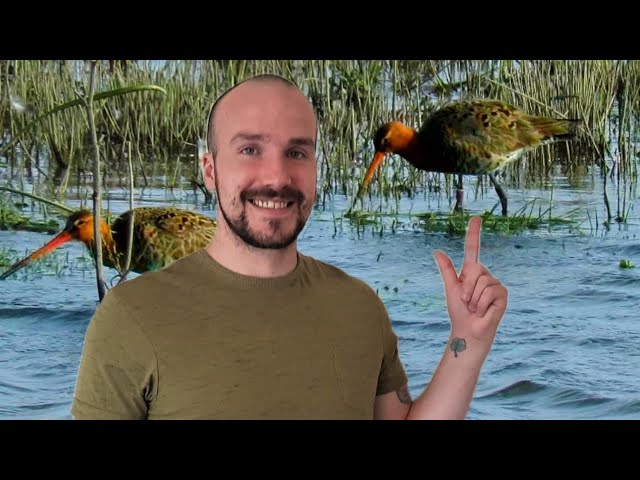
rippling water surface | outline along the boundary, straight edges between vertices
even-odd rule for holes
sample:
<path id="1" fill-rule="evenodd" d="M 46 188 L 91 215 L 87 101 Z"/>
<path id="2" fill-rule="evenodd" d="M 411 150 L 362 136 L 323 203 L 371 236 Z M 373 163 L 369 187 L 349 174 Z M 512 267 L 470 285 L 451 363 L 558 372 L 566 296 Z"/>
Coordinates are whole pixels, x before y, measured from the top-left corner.
<path id="1" fill-rule="evenodd" d="M 618 264 L 623 257 L 640 266 L 639 218 L 632 207 L 628 225 L 595 230 L 593 213 L 601 210 L 596 193 L 566 188 L 560 180 L 554 193 L 555 216 L 578 206 L 584 208 L 582 231 L 557 227 L 508 236 L 483 233 L 480 260 L 510 288 L 510 304 L 482 373 L 469 414 L 469 419 L 549 419 L 640 418 L 640 268 L 622 270 Z M 51 258 L 0 283 L 0 419 L 68 419 L 83 338 L 97 300 L 93 268 L 81 244 L 66 245 Z M 464 239 L 407 228 L 377 234 L 372 228 L 360 233 L 345 220 L 336 222 L 333 211 L 342 212 L 347 206 L 339 201 L 325 210 L 317 209 L 299 241 L 300 250 L 343 268 L 369 282 L 387 305 L 400 339 L 401 354 L 409 374 L 411 391 L 416 396 L 427 384 L 444 348 L 449 329 L 440 277 L 431 251 L 442 248 L 460 266 Z M 0 246 L 23 254 L 43 244 L 48 234 L 0 231 Z M 525 195 L 548 198 L 549 192 L 510 191 L 511 205 L 524 205 Z M 477 211 L 494 206 L 494 198 L 469 200 L 466 206 Z M 426 211 L 426 205 L 413 206 L 415 211 Z M 411 206 L 401 205 L 402 212 Z"/>

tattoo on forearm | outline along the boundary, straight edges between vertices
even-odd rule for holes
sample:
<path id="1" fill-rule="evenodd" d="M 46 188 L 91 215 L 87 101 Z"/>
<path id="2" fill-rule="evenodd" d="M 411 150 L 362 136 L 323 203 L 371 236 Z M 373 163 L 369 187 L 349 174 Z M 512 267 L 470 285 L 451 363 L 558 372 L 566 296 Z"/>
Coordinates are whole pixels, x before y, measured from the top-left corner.
<path id="1" fill-rule="evenodd" d="M 400 401 L 405 404 L 411 404 L 412 400 L 410 392 L 407 385 L 405 385 L 396 391 L 396 393 Z"/>
<path id="2" fill-rule="evenodd" d="M 466 342 L 465 340 L 461 338 L 456 337 L 454 338 L 453 338 L 450 345 L 450 349 L 454 352 L 454 356 L 458 358 L 458 352 L 463 352 L 466 348 Z"/>

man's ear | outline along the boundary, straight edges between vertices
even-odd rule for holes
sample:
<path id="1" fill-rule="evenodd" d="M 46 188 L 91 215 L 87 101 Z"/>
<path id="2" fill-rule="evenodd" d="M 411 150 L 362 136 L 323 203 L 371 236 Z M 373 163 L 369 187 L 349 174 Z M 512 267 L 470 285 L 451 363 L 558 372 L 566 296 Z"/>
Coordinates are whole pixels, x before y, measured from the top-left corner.
<path id="1" fill-rule="evenodd" d="M 206 187 L 209 192 L 215 192 L 215 175 L 214 162 L 215 160 L 211 152 L 207 152 L 202 156 L 201 163 L 201 167 L 203 179 Z"/>

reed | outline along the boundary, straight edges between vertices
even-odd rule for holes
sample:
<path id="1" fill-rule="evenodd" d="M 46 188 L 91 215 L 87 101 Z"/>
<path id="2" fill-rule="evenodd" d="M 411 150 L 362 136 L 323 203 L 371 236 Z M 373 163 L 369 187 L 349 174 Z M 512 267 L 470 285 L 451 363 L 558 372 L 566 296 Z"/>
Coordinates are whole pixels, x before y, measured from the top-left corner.
<path id="1" fill-rule="evenodd" d="M 402 229 L 419 230 L 429 233 L 445 233 L 453 235 L 465 235 L 471 215 L 479 215 L 482 219 L 482 228 L 484 232 L 506 235 L 513 235 L 545 228 L 549 231 L 565 231 L 572 232 L 581 231 L 580 225 L 583 212 L 579 209 L 573 209 L 559 216 L 553 215 L 551 206 L 544 207 L 540 199 L 532 199 L 517 211 L 508 216 L 496 215 L 491 210 L 478 213 L 449 211 L 451 212 L 431 211 L 405 213 L 407 214 L 363 211 L 354 210 L 345 215 L 349 220 L 358 233 L 362 234 L 368 229 L 379 236 L 386 231 L 394 232 Z"/>
<path id="2" fill-rule="evenodd" d="M 636 141 L 640 106 L 640 61 L 613 60 L 591 61 L 569 60 L 424 60 L 229 60 L 211 61 L 183 60 L 163 63 L 150 61 L 102 62 L 96 72 L 95 94 L 142 85 L 154 85 L 164 90 L 166 96 L 148 92 L 114 97 L 95 104 L 94 116 L 104 175 L 104 188 L 129 185 L 129 158 L 133 167 L 134 183 L 144 188 L 188 189 L 197 185 L 197 157 L 194 153 L 198 138 L 204 138 L 206 116 L 213 100 L 233 84 L 257 73 L 274 72 L 294 80 L 306 92 L 318 114 L 320 135 L 318 149 L 318 199 L 322 206 L 334 195 L 353 197 L 372 155 L 372 134 L 382 122 L 397 118 L 418 128 L 433 110 L 453 100 L 469 98 L 495 98 L 508 101 L 530 113 L 582 118 L 585 123 L 577 141 L 540 148 L 505 168 L 500 178 L 506 188 L 547 188 L 553 175 L 565 175 L 570 183 L 584 178 L 587 173 L 620 185 L 616 199 L 609 201 L 610 218 L 627 218 L 629 191 L 637 180 L 638 145 Z M 89 198 L 92 163 L 86 116 L 82 109 L 68 108 L 35 120 L 74 98 L 87 82 L 89 64 L 81 61 L 33 60 L 5 60 L 0 63 L 0 114 L 3 120 L 0 141 L 0 167 L 7 172 L 7 185 L 59 200 L 72 195 L 78 198 Z M 440 196 L 446 201 L 455 196 L 454 179 L 449 175 L 418 171 L 399 158 L 392 158 L 381 167 L 367 197 L 358 203 L 358 209 L 397 213 L 402 198 Z M 485 177 L 464 177 L 466 191 L 493 194 L 491 185 Z"/>
<path id="3" fill-rule="evenodd" d="M 60 223 L 53 219 L 35 219 L 29 216 L 22 215 L 14 209 L 3 207 L 5 206 L 0 205 L 0 230 L 17 230 L 51 234 L 58 233 L 61 227 Z"/>

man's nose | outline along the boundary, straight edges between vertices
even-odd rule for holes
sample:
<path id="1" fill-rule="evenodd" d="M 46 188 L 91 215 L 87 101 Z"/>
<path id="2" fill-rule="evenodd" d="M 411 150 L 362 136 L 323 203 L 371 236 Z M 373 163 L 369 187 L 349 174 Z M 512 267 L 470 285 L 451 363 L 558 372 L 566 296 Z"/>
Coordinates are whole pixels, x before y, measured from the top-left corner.
<path id="1" fill-rule="evenodd" d="M 273 153 L 267 154 L 262 163 L 262 169 L 261 174 L 262 180 L 265 184 L 276 188 L 292 184 L 292 179 L 291 166 L 289 160 L 284 153 Z"/>

